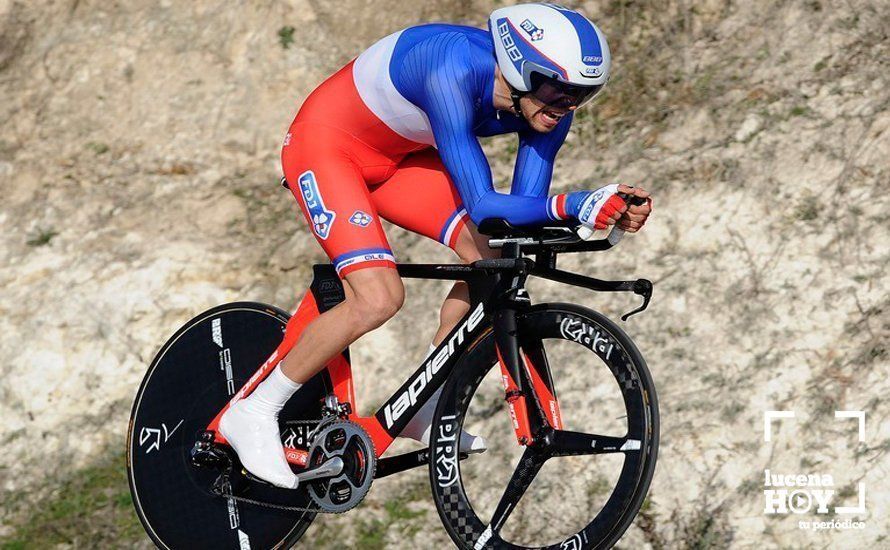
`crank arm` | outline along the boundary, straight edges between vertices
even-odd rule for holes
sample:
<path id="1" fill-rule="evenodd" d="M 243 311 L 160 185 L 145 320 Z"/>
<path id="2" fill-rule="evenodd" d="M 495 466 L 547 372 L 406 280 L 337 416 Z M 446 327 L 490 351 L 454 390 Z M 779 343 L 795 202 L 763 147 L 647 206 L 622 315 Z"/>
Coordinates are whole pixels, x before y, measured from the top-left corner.
<path id="1" fill-rule="evenodd" d="M 323 478 L 334 477 L 339 475 L 343 472 L 344 466 L 343 460 L 338 456 L 327 460 L 317 467 L 312 469 L 303 471 L 296 474 L 297 478 L 301 484 L 305 482 Z"/>
<path id="2" fill-rule="evenodd" d="M 326 478 L 335 477 L 341 474 L 344 467 L 344 463 L 340 457 L 333 457 L 317 467 L 310 470 L 306 470 L 295 474 L 301 486 L 305 482 Z M 274 487 L 276 486 L 252 474 L 242 467 L 241 471 L 247 479 L 255 482 Z"/>

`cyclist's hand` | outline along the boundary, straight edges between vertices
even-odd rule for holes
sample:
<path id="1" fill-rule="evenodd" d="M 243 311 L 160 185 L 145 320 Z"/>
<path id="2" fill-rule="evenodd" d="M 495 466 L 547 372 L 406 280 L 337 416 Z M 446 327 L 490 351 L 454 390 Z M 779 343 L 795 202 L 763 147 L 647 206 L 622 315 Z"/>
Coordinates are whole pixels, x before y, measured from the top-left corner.
<path id="1" fill-rule="evenodd" d="M 617 194 L 623 190 L 633 190 L 629 186 L 611 184 L 594 191 L 582 192 L 575 196 L 582 195 L 578 211 L 577 218 L 580 223 L 590 228 L 597 229 L 605 229 L 609 226 L 614 225 L 621 218 L 623 213 L 627 210 L 627 206 L 622 198 Z"/>
<path id="2" fill-rule="evenodd" d="M 640 198 L 647 199 L 645 203 L 640 205 L 632 205 L 622 212 L 618 221 L 618 227 L 630 233 L 634 233 L 640 230 L 645 223 L 653 208 L 653 202 L 649 193 L 640 187 L 632 187 L 624 185 L 618 185 L 618 191 L 627 195 Z"/>

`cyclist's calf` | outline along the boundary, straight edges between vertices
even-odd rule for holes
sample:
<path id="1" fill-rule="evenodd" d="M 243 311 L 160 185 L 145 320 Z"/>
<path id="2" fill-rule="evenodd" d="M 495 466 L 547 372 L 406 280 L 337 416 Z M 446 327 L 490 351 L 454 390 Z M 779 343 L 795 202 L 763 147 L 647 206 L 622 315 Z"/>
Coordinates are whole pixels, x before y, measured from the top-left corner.
<path id="1" fill-rule="evenodd" d="M 465 282 L 457 282 L 452 288 L 445 300 L 440 311 L 440 325 L 433 342 L 438 344 L 464 316 L 469 310 L 470 304 L 468 288 Z M 500 251 L 491 249 L 488 245 L 488 237 L 479 233 L 474 224 L 469 223 L 461 229 L 454 246 L 454 250 L 464 263 L 469 264 L 478 260 L 496 258 L 500 256 Z"/>

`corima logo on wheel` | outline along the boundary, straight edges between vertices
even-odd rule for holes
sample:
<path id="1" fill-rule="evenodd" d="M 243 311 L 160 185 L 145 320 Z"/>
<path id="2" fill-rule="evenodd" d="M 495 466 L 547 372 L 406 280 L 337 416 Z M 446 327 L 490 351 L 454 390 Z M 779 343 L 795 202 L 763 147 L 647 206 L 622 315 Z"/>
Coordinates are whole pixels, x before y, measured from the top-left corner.
<path id="1" fill-rule="evenodd" d="M 437 451 L 437 455 L 435 467 L 436 473 L 437 483 L 439 487 L 443 488 L 453 485 L 457 480 L 458 453 L 457 452 L 458 445 L 457 424 L 455 415 L 443 415 L 441 419 L 441 423 L 439 427 L 439 432 L 435 440 Z"/>
<path id="2" fill-rule="evenodd" d="M 322 240 L 326 240 L 330 233 L 332 225 L 336 216 L 334 212 L 326 208 L 318 188 L 314 173 L 310 170 L 305 172 L 299 176 L 298 180 L 301 193 L 312 221 L 314 233 Z"/>
<path id="3" fill-rule="evenodd" d="M 587 531 L 582 531 L 563 541 L 560 545 L 560 550 L 580 550 L 588 546 Z"/>

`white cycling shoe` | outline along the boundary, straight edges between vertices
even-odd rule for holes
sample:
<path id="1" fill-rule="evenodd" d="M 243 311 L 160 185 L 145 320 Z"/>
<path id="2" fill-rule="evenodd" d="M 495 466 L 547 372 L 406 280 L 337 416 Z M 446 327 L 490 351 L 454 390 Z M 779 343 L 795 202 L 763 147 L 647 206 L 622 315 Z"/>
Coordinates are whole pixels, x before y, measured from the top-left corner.
<path id="1" fill-rule="evenodd" d="M 279 433 L 277 415 L 264 411 L 249 399 L 242 399 L 229 408 L 220 419 L 219 430 L 236 452 L 242 464 L 251 474 L 276 486 L 289 489 L 296 489 L 299 481 L 287 463 Z"/>
<path id="2" fill-rule="evenodd" d="M 461 434 L 459 450 L 468 454 L 481 453 L 487 451 L 487 442 L 483 437 L 470 434 L 462 429 Z"/>

